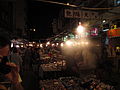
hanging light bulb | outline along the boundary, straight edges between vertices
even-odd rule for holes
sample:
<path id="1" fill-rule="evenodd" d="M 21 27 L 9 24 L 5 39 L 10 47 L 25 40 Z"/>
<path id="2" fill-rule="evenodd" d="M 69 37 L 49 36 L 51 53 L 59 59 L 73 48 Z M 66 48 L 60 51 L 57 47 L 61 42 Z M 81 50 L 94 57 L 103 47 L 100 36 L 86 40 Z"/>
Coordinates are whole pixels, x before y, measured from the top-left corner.
<path id="1" fill-rule="evenodd" d="M 56 45 L 54 44 L 53 42 L 52 46 Z"/>
<path id="2" fill-rule="evenodd" d="M 61 47 L 65 46 L 63 45 L 65 44 L 61 43 Z"/>
<path id="3" fill-rule="evenodd" d="M 50 44 L 49 40 L 46 44 L 49 45 L 50 45 Z"/>
<path id="4" fill-rule="evenodd" d="M 43 46 L 43 44 L 40 44 L 41 49 Z"/>
<path id="5" fill-rule="evenodd" d="M 67 42 L 66 40 L 66 44 L 69 46 L 70 46 L 74 43 L 73 42 L 68 40 Z"/>
<path id="6" fill-rule="evenodd" d="M 57 46 L 60 44 L 56 43 Z"/>

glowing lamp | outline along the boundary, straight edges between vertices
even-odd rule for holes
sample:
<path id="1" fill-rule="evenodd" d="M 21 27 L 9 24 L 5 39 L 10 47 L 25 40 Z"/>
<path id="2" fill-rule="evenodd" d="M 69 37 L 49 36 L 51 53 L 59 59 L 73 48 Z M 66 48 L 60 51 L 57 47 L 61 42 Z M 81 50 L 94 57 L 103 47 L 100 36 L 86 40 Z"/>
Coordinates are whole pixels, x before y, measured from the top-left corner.
<path id="1" fill-rule="evenodd" d="M 70 46 L 74 43 L 70 41 L 66 41 L 66 43 L 69 47 Z"/>
<path id="2" fill-rule="evenodd" d="M 16 44 L 16 48 L 19 48 L 21 46 L 17 45 Z"/>
<path id="3" fill-rule="evenodd" d="M 50 42 L 45 43 L 48 45 L 50 45 Z"/>
<path id="4" fill-rule="evenodd" d="M 41 43 L 40 45 L 41 49 L 43 46 Z"/>
<path id="5" fill-rule="evenodd" d="M 60 44 L 56 43 L 57 46 Z"/>
<path id="6" fill-rule="evenodd" d="M 53 47 L 55 44 L 52 44 Z"/>
<path id="7" fill-rule="evenodd" d="M 83 26 L 79 25 L 77 28 L 77 32 L 79 33 L 83 33 L 85 28 Z"/>
<path id="8" fill-rule="evenodd" d="M 24 47 L 22 44 L 21 47 Z"/>
<path id="9" fill-rule="evenodd" d="M 62 48 L 64 46 L 62 42 L 61 45 Z"/>
<path id="10" fill-rule="evenodd" d="M 33 47 L 33 44 L 29 44 L 29 46 Z"/>
<path id="11" fill-rule="evenodd" d="M 15 44 L 11 43 L 11 47 L 15 46 L 13 45 Z"/>

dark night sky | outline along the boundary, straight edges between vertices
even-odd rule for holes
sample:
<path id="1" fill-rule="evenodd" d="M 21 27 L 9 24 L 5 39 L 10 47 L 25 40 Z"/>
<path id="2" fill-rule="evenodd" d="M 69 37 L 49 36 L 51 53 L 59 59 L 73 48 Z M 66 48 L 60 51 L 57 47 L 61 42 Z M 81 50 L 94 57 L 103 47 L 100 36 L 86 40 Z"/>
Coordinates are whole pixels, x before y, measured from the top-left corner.
<path id="1" fill-rule="evenodd" d="M 28 20 L 30 24 L 30 27 L 36 28 L 36 34 L 34 31 L 33 36 L 35 36 L 37 38 L 43 38 L 50 37 L 52 33 L 51 23 L 52 23 L 53 18 L 59 17 L 58 16 L 59 12 L 62 6 L 60 5 L 47 3 L 38 1 L 33 1 L 35 2 L 29 2 L 28 7 L 29 5 L 28 12 Z"/>

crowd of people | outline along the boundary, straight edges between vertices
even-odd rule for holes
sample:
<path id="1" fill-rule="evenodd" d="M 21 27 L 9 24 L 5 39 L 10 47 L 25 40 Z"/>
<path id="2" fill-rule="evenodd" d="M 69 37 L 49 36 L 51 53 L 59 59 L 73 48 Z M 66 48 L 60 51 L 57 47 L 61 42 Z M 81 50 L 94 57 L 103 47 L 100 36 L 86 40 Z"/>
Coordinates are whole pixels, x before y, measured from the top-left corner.
<path id="1" fill-rule="evenodd" d="M 11 42 L 6 32 L 2 32 L 4 33 L 0 33 L 0 89 L 5 90 L 23 90 L 23 87 L 21 83 L 22 83 L 22 76 L 26 71 L 31 70 L 33 69 L 32 65 L 35 63 L 37 63 L 38 66 L 40 63 L 40 56 L 39 49 L 37 48 L 32 47 L 20 48 L 12 47 L 11 49 Z M 38 70 L 38 67 L 37 68 Z"/>
<path id="2" fill-rule="evenodd" d="M 43 70 L 44 71 L 49 73 L 45 74 L 42 76 L 41 74 L 41 78 L 38 78 L 42 80 L 46 77 L 48 78 L 50 76 L 50 77 L 54 76 L 57 77 L 59 78 L 61 73 L 61 76 L 66 76 L 68 75 L 69 77 L 70 74 L 78 77 L 79 74 L 79 77 L 81 73 L 80 70 L 80 66 L 83 64 L 81 64 L 79 59 L 83 60 L 82 59 L 82 54 L 76 52 L 69 55 L 68 54 L 64 53 L 63 53 L 62 49 L 58 46 L 56 47 L 55 45 L 54 47 L 50 46 L 50 45 L 46 47 L 46 46 L 41 48 L 31 47 L 30 46 L 26 47 L 12 47 L 11 49 L 11 43 L 10 39 L 7 34 L 8 33 L 3 32 L 1 33 L 0 34 L 0 90 L 24 90 L 24 86 L 22 85 L 23 77 L 24 72 L 32 70 L 36 76 L 40 74 L 38 73 L 42 73 L 42 70 L 41 72 L 40 70 L 40 66 Z M 55 71 L 55 75 L 52 74 L 50 72 L 50 69 L 51 71 Z M 57 69 L 59 71 L 57 72 L 56 71 Z M 56 75 L 58 73 L 60 75 Z M 101 76 L 104 76 L 102 75 L 98 74 Z M 67 51 L 67 49 L 64 50 Z M 70 51 L 66 52 L 68 53 Z M 81 57 L 76 57 L 79 56 Z M 48 70 L 46 69 L 49 68 Z M 47 75 L 49 76 L 45 76 L 46 75 Z M 72 51 L 73 53 L 73 50 Z M 76 55 L 78 56 L 75 56 Z M 98 73 L 98 70 L 97 71 Z M 64 75 L 63 74 L 64 72 Z"/>
<path id="3" fill-rule="evenodd" d="M 29 46 L 24 48 L 20 48 L 19 46 L 19 48 L 13 47 L 11 49 L 11 42 L 9 36 L 6 32 L 2 32 L 4 33 L 0 33 L 0 89 L 2 88 L 4 90 L 8 90 L 9 87 L 11 88 L 10 90 L 23 90 L 23 87 L 21 83 L 22 81 L 22 77 L 23 73 L 27 71 L 32 70 L 34 69 L 34 65 L 36 66 L 35 71 L 38 71 L 40 64 L 51 62 L 51 63 L 55 61 L 56 59 L 53 58 L 58 57 L 57 55 L 52 55 L 55 54 L 57 52 L 58 54 L 61 52 L 59 52 L 53 48 L 47 47 L 49 48 L 42 48 L 42 49 L 34 47 L 29 47 Z M 45 57 L 50 57 L 48 58 L 47 59 L 47 60 L 44 59 Z M 9 86 L 8 88 L 8 84 Z"/>

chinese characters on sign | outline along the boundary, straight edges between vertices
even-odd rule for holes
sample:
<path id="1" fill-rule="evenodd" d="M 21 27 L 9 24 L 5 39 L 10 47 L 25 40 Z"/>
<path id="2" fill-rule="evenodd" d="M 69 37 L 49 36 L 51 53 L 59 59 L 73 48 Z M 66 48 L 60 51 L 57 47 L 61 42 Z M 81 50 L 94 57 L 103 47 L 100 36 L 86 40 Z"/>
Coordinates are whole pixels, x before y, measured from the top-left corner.
<path id="1" fill-rule="evenodd" d="M 98 13 L 97 12 L 89 11 L 77 10 L 65 9 L 65 13 L 64 11 L 65 15 L 65 18 L 78 18 L 91 19 L 101 19 Z"/>

